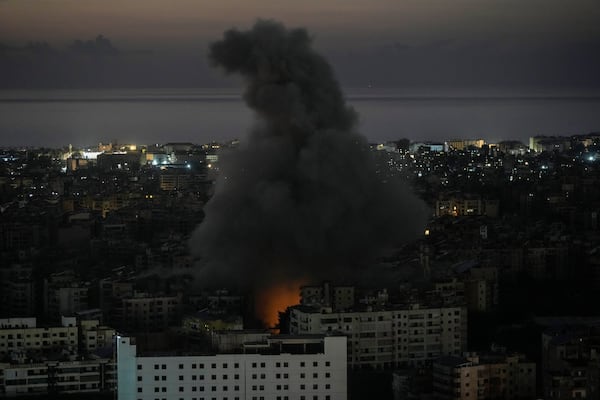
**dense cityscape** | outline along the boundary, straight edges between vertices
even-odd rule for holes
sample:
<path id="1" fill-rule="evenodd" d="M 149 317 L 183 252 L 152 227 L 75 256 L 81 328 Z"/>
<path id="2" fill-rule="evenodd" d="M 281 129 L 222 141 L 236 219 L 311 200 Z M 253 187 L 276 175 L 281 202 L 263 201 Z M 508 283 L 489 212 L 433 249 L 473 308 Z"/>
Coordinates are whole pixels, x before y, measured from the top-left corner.
<path id="1" fill-rule="evenodd" d="M 189 244 L 193 232 L 204 219 L 204 206 L 213 196 L 223 157 L 234 157 L 240 142 L 140 144 L 109 142 L 82 148 L 0 148 L 0 397 L 96 394 L 103 398 L 136 399 L 340 399 L 381 398 L 408 399 L 500 398 L 505 399 L 598 398 L 600 388 L 598 296 L 600 283 L 600 133 L 562 137 L 532 136 L 527 144 L 515 140 L 489 144 L 480 139 L 416 142 L 407 139 L 369 145 L 369 154 L 376 162 L 378 180 L 407 182 L 429 208 L 427 225 L 417 239 L 399 243 L 365 268 L 364 276 L 338 275 L 329 279 L 265 285 L 259 291 L 230 286 L 213 287 L 199 276 Z"/>

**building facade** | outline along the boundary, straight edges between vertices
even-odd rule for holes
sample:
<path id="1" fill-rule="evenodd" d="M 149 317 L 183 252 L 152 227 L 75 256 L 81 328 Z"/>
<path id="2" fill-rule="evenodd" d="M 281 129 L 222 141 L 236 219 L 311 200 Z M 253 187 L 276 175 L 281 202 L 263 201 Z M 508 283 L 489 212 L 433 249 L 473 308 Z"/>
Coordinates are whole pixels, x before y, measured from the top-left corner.
<path id="1" fill-rule="evenodd" d="M 457 355 L 466 350 L 467 336 L 467 312 L 465 307 L 430 307 L 417 304 L 412 304 L 408 307 L 371 311 L 341 312 L 325 312 L 308 307 L 298 306 L 290 308 L 290 334 L 311 334 L 333 332 L 340 332 L 348 337 L 348 364 L 354 368 L 367 367 L 386 368 L 404 365 L 413 365 L 428 362 L 443 355 Z"/>
<path id="2" fill-rule="evenodd" d="M 235 354 L 193 355 L 137 355 L 135 339 L 130 337 L 118 337 L 117 348 L 118 372 L 118 400 L 125 400 L 209 400 L 213 399 L 226 400 L 346 400 L 347 394 L 346 337 L 311 336 L 299 337 L 280 335 L 271 337 L 265 342 L 245 345 L 242 353 Z"/>
<path id="3" fill-rule="evenodd" d="M 536 394 L 536 364 L 526 360 L 520 355 L 493 355 L 481 356 L 474 354 L 468 357 L 445 356 L 435 361 L 433 368 L 433 379 L 434 395 L 435 399 L 452 400 L 495 399 L 534 399 Z"/>

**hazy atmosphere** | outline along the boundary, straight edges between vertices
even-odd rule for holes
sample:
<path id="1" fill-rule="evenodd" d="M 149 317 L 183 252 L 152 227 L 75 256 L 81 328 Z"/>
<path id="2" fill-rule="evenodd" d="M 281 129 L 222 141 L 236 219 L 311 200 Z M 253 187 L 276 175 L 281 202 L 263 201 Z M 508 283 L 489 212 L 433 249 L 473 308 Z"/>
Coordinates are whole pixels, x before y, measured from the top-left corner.
<path id="1" fill-rule="evenodd" d="M 0 4 L 0 59 L 3 66 L 0 88 L 174 87 L 213 87 L 236 86 L 236 81 L 228 80 L 209 68 L 206 61 L 207 45 L 227 27 L 244 28 L 258 18 L 274 18 L 290 26 L 301 26 L 310 30 L 316 48 L 331 62 L 342 85 L 348 87 L 450 88 L 477 87 L 524 91 L 553 90 L 593 92 L 599 88 L 600 48 L 600 8 L 597 1 L 530 0 L 526 2 L 509 0 L 405 1 L 309 1 L 283 4 L 277 1 L 206 1 L 176 0 L 167 2 L 152 0 L 107 1 L 45 0 L 2 0 Z"/>

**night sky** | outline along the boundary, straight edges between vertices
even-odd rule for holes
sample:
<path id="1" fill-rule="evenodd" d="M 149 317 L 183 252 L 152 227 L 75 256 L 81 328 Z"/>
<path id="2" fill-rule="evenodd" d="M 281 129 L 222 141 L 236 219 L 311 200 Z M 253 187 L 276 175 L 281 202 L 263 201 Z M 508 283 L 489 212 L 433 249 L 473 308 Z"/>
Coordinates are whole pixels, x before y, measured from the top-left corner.
<path id="1" fill-rule="evenodd" d="M 332 63 L 342 84 L 347 87 L 415 87 L 420 88 L 465 87 L 569 89 L 596 92 L 600 87 L 600 24 L 600 5 L 597 0 L 527 0 L 440 0 L 382 1 L 342 0 L 287 2 L 272 0 L 246 1 L 144 0 L 0 0 L 0 64 L 4 70 L 0 78 L 0 88 L 175 87 L 219 87 L 234 84 L 207 66 L 206 55 L 208 44 L 230 27 L 247 28 L 258 18 L 272 18 L 291 26 L 305 27 L 313 36 L 316 48 Z"/>

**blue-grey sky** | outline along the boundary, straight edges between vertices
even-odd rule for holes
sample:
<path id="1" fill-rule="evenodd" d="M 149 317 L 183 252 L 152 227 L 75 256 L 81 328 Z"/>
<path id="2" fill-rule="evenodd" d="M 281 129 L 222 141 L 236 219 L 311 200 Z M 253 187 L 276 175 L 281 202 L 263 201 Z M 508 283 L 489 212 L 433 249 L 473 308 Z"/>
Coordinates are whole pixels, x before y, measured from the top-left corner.
<path id="1" fill-rule="evenodd" d="M 207 44 L 221 37 L 223 31 L 232 27 L 249 28 L 257 18 L 275 18 L 290 27 L 306 27 L 314 38 L 316 46 L 333 64 L 342 83 L 347 86 L 406 87 L 470 87 L 573 88 L 592 90 L 600 87 L 599 69 L 600 65 L 600 3 L 596 0 L 309 0 L 302 1 L 258 0 L 0 0 L 0 64 L 5 71 L 0 80 L 0 88 L 43 87 L 118 87 L 221 86 L 228 83 L 206 65 L 205 57 Z M 95 40 L 98 34 L 109 40 L 108 47 Z M 29 45 L 28 42 L 45 42 L 49 46 Z M 83 46 L 72 46 L 75 40 L 83 40 Z"/>

